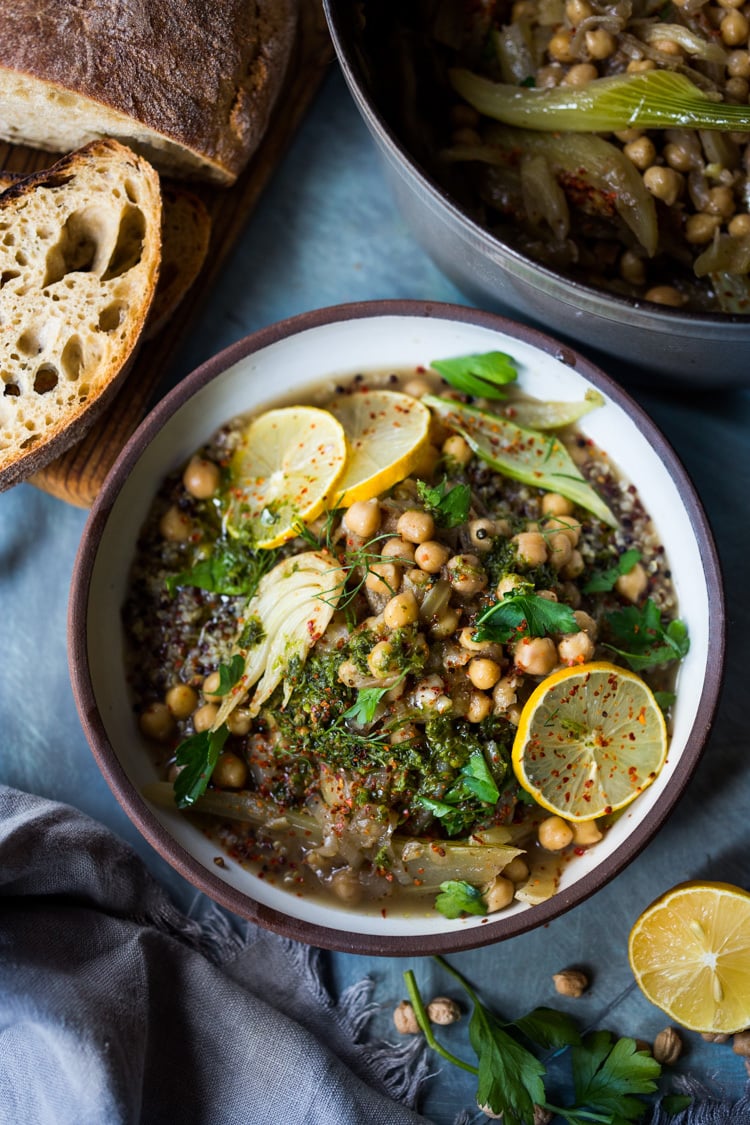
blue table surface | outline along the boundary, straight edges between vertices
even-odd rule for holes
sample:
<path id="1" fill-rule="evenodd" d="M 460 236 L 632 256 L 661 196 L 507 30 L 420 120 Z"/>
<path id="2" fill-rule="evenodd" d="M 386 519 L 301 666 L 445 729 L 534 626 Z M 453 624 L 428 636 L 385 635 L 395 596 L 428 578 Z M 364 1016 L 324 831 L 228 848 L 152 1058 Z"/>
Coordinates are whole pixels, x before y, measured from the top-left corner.
<path id="1" fill-rule="evenodd" d="M 541 930 L 501 944 L 457 955 L 452 960 L 499 1010 L 512 1018 L 538 1004 L 558 1005 L 581 1019 L 581 1023 L 650 1040 L 669 1022 L 635 987 L 627 962 L 627 934 L 638 913 L 664 890 L 685 879 L 719 879 L 750 887 L 750 741 L 744 706 L 750 657 L 750 591 L 748 587 L 750 464 L 750 392 L 690 394 L 633 389 L 633 394 L 660 426 L 689 471 L 713 525 L 724 573 L 728 614 L 728 646 L 723 697 L 707 750 L 687 792 L 660 834 L 614 883 Z M 469 303 L 423 254 L 393 205 L 372 144 L 337 71 L 333 70 L 245 231 L 168 378 L 173 383 L 220 349 L 258 328 L 308 309 L 355 300 L 398 297 Z M 0 781 L 72 804 L 103 822 L 131 843 L 183 908 L 189 909 L 197 894 L 138 836 L 101 777 L 84 738 L 69 685 L 66 655 L 66 610 L 71 573 L 86 514 L 23 484 L 0 496 L 0 626 L 2 634 Z M 373 1031 L 393 1037 L 390 1011 L 405 994 L 401 960 L 326 953 L 326 971 L 335 994 L 368 974 L 375 982 Z M 708 1043 L 687 1032 L 685 1056 L 671 1074 L 695 1076 L 719 1096 L 740 1096 L 747 1079 L 744 1062 L 727 1047 Z M 473 1106 L 474 1079 L 435 1058 L 422 1106 L 436 1123 L 451 1122 L 459 1109 Z M 555 994 L 550 975 L 567 965 L 587 965 L 593 985 L 581 1000 L 563 1000 Z M 426 995 L 457 992 L 449 978 L 428 958 L 411 963 Z M 445 1042 L 469 1059 L 465 1021 L 446 1031 Z"/>

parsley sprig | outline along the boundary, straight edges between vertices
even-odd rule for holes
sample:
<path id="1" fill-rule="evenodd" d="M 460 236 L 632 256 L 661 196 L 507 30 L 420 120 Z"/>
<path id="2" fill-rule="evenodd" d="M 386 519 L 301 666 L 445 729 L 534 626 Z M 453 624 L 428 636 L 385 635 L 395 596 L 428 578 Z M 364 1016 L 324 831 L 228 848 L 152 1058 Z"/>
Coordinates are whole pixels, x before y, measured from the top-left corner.
<path id="1" fill-rule="evenodd" d="M 476 750 L 462 767 L 455 781 L 439 800 L 419 794 L 415 800 L 430 811 L 441 823 L 450 836 L 461 835 L 477 818 L 477 803 L 488 808 L 494 807 L 500 799 L 500 793 L 482 752 Z"/>
<path id="2" fill-rule="evenodd" d="M 633 1038 L 614 1038 L 608 1031 L 595 1031 L 582 1038 L 573 1020 L 563 1012 L 541 1007 L 514 1021 L 503 1021 L 483 1003 L 469 982 L 444 959 L 440 957 L 434 959 L 455 978 L 473 1003 L 468 1037 L 477 1060 L 476 1066 L 456 1056 L 436 1039 L 412 970 L 404 973 L 408 994 L 420 1027 L 430 1047 L 450 1063 L 477 1076 L 477 1104 L 503 1116 L 504 1125 L 533 1125 L 535 1104 L 561 1117 L 569 1125 L 628 1125 L 641 1120 L 648 1108 L 641 1096 L 656 1092 L 661 1066 L 648 1052 L 639 1050 Z M 523 1040 L 541 1050 L 565 1051 L 571 1067 L 575 1099 L 572 1105 L 560 1106 L 549 1103 L 545 1083 L 546 1067 L 541 1059 Z"/>
<path id="3" fill-rule="evenodd" d="M 279 554 L 278 550 L 260 550 L 244 549 L 238 544 L 219 538 L 213 544 L 207 557 L 198 560 L 192 567 L 166 577 L 165 582 L 168 591 L 172 596 L 179 587 L 192 587 L 227 596 L 253 596 L 261 579 L 277 563 Z"/>
<path id="4" fill-rule="evenodd" d="M 622 553 L 613 566 L 593 571 L 583 587 L 583 593 L 591 593 L 606 592 L 613 589 L 618 578 L 629 573 L 642 558 L 641 552 L 635 548 L 631 548 Z"/>
<path id="5" fill-rule="evenodd" d="M 683 658 L 689 650 L 689 639 L 686 625 L 680 619 L 672 620 L 664 627 L 660 610 L 652 600 L 648 599 L 642 607 L 632 606 L 607 614 L 606 619 L 610 639 L 606 646 L 622 657 L 635 673 L 651 667 Z"/>
<path id="6" fill-rule="evenodd" d="M 440 484 L 435 487 L 430 486 L 423 481 L 417 480 L 417 486 L 418 496 L 427 511 L 432 515 L 438 525 L 447 528 L 457 527 L 466 522 L 471 504 L 471 488 L 466 484 L 460 483 L 451 488 L 447 488 L 447 478 L 444 477 Z"/>
<path id="7" fill-rule="evenodd" d="M 176 763 L 181 769 L 174 781 L 174 794 L 177 808 L 190 808 L 205 791 L 217 761 L 229 734 L 228 728 L 223 725 L 214 731 L 203 731 L 188 737 L 179 744 L 176 751 Z"/>
<path id="8" fill-rule="evenodd" d="M 505 643 L 512 638 L 541 637 L 555 633 L 569 634 L 580 631 L 572 609 L 568 606 L 540 596 L 526 583 L 504 595 L 503 599 L 483 612 L 476 622 L 475 640 Z"/>

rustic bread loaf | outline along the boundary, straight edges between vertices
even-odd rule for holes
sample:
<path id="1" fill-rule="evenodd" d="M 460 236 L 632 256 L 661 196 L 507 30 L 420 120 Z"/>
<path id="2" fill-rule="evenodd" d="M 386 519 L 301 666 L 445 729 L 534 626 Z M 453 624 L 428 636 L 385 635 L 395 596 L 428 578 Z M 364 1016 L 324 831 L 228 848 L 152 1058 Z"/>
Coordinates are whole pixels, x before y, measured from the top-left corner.
<path id="1" fill-rule="evenodd" d="M 161 196 L 158 176 L 148 162 L 114 140 L 99 140 L 60 160 L 50 169 L 21 180 L 0 195 L 0 490 L 37 470 L 79 438 L 105 405 L 122 375 L 148 315 L 158 277 L 161 249 Z"/>
<path id="2" fill-rule="evenodd" d="M 146 4 L 133 0 L 76 0 L 16 0 L 4 6 L 0 23 L 0 139 L 57 152 L 67 152 L 97 137 L 114 136 L 147 157 L 160 171 L 177 176 L 193 176 L 231 185 L 259 143 L 284 76 L 294 36 L 296 0 L 164 0 Z"/>

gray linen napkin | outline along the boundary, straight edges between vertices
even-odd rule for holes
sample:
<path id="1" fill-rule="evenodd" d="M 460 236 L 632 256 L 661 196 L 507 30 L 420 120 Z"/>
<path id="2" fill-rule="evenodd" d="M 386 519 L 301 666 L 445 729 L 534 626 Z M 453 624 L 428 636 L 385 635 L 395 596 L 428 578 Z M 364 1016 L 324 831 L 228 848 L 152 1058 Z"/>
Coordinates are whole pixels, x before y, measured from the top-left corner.
<path id="1" fill-rule="evenodd" d="M 106 829 L 75 809 L 0 786 L 0 1123 L 10 1125 L 122 1125 L 178 1122 L 182 1125 L 249 1125 L 292 1121 L 306 1125 L 422 1125 L 428 1120 L 412 1110 L 426 1064 L 419 1040 L 398 1048 L 360 1042 L 368 1014 L 366 982 L 335 1006 L 319 982 L 317 951 L 249 926 L 239 936 L 218 909 L 208 927 L 177 912 L 135 853 Z"/>

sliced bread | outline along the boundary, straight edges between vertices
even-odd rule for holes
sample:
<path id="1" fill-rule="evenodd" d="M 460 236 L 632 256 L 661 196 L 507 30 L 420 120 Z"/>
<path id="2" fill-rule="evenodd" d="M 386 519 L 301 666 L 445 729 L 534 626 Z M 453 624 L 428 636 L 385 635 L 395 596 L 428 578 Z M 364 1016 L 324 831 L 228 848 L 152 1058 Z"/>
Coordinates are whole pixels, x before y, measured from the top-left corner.
<path id="1" fill-rule="evenodd" d="M 0 490 L 36 471 L 83 435 L 114 392 L 146 321 L 157 283 L 161 253 L 161 197 L 158 175 L 145 159 L 113 140 L 98 140 L 57 162 L 52 168 L 23 179 L 0 194 Z"/>
<path id="2" fill-rule="evenodd" d="M 219 0 L 162 0 L 157 4 L 124 0 L 116 4 L 90 0 L 16 0 L 4 5 L 0 22 L 0 139 L 58 152 L 67 152 L 97 137 L 114 136 L 146 156 L 161 172 L 231 184 L 261 140 L 274 102 L 281 87 L 294 41 L 297 0 Z"/>

